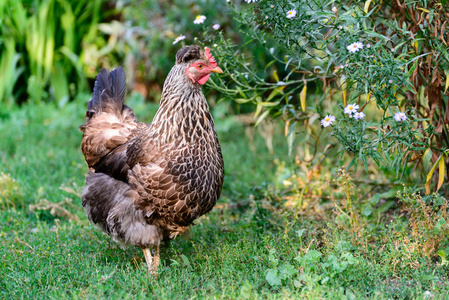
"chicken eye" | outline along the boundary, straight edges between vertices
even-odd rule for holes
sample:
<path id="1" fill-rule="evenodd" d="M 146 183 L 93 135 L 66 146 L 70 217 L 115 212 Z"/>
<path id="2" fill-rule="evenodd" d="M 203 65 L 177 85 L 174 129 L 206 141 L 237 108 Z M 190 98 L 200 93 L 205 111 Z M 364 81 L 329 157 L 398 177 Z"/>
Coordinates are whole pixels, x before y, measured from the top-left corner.
<path id="1" fill-rule="evenodd" d="M 202 64 L 198 64 L 197 68 L 198 66 L 198 69 L 202 69 L 203 67 L 203 65 Z"/>

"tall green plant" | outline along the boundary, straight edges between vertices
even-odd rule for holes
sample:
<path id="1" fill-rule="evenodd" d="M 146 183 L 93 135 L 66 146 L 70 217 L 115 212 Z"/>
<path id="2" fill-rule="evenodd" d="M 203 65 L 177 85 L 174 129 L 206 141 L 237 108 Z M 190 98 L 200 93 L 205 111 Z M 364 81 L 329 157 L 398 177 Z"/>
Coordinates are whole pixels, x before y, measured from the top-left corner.
<path id="1" fill-rule="evenodd" d="M 21 55 L 15 51 L 15 41 L 11 39 L 11 40 L 0 39 L 0 47 L 4 47 L 1 55 L 0 56 L 0 99 L 3 99 L 2 103 L 3 102 L 9 106 L 10 106 L 15 102 L 14 93 L 14 88 L 17 81 L 19 77 L 24 71 L 24 67 L 18 65 Z"/>
<path id="2" fill-rule="evenodd" d="M 2 70 L 7 71 L 7 75 L 10 80 L 0 82 L 0 101 L 9 104 L 25 101 L 28 97 L 32 102 L 40 102 L 50 94 L 52 99 L 62 105 L 78 92 L 87 90 L 87 82 L 82 65 L 83 65 L 82 54 L 87 45 L 95 43 L 98 23 L 105 18 L 105 14 L 100 12 L 103 0 L 88 1 L 48 0 L 24 1 L 5 0 L 0 3 L 0 34 L 2 43 L 0 43 L 0 59 Z"/>

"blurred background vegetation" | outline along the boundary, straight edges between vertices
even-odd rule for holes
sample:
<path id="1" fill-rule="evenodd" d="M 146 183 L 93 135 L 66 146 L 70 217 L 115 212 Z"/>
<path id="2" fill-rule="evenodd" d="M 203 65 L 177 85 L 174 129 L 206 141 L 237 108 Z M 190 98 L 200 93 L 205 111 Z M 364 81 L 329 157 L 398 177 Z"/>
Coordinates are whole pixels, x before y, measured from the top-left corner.
<path id="1" fill-rule="evenodd" d="M 210 94 L 212 108 L 219 101 L 216 114 L 225 119 L 223 127 L 229 129 L 235 121 L 249 125 L 259 125 L 258 131 L 264 136 L 269 151 L 273 152 L 274 123 L 286 127 L 279 132 L 285 136 L 294 165 L 300 160 L 308 168 L 320 166 L 324 158 L 340 154 L 338 165 L 346 167 L 363 163 L 365 175 L 381 169 L 388 181 L 403 180 L 420 184 L 425 178 L 427 194 L 440 188 L 449 171 L 447 158 L 449 113 L 447 92 L 449 59 L 446 24 L 449 20 L 447 6 L 435 1 L 410 1 L 402 5 L 389 1 L 376 4 L 371 1 L 358 1 L 352 6 L 344 1 L 295 1 L 235 1 L 213 0 L 186 1 L 126 0 L 119 1 L 19 0 L 5 0 L 0 3 L 0 103 L 2 111 L 24 103 L 50 102 L 61 108 L 67 103 L 91 91 L 95 76 L 101 67 L 112 68 L 118 65 L 125 66 L 130 96 L 137 102 L 158 102 L 165 78 L 173 64 L 176 51 L 184 44 L 200 43 L 211 47 L 225 70 L 225 76 L 210 80 L 205 92 Z M 344 114 L 338 115 L 337 108 L 355 102 L 372 115 L 373 123 L 344 120 Z M 370 46 L 368 56 L 349 54 L 345 47 L 358 39 Z M 328 130 L 322 130 L 319 120 L 329 113 L 337 115 L 339 121 L 330 137 Z M 392 116 L 399 109 L 411 115 L 405 124 L 394 123 Z M 284 17 L 286 11 L 295 7 L 299 10 L 294 22 Z M 203 24 L 192 23 L 197 15 L 208 16 Z M 175 44 L 176 38 L 182 35 L 187 38 Z M 219 30 L 211 29 L 214 24 L 220 24 Z"/>
<path id="2" fill-rule="evenodd" d="M 226 72 L 223 76 L 211 79 L 205 88 L 217 122 L 217 130 L 227 132 L 236 124 L 244 125 L 250 141 L 257 133 L 262 136 L 277 165 L 279 176 L 277 187 L 288 195 L 293 193 L 299 203 L 304 197 L 330 196 L 326 190 L 317 192 L 312 186 L 321 184 L 337 173 L 339 168 L 352 169 L 354 178 L 370 190 L 369 197 L 387 184 L 397 188 L 405 183 L 421 191 L 426 187 L 426 195 L 435 190 L 445 195 L 448 190 L 444 180 L 448 173 L 447 161 L 449 111 L 448 106 L 448 75 L 449 56 L 447 48 L 448 33 L 445 26 L 449 20 L 447 6 L 434 1 L 413 1 L 400 5 L 395 2 L 356 1 L 352 6 L 345 1 L 321 2 L 295 1 L 241 1 L 207 0 L 190 1 L 124 0 L 120 1 L 18 0 L 4 0 L 0 4 L 0 115 L 7 115 L 9 110 L 28 104 L 46 103 L 60 109 L 77 99 L 86 103 L 99 69 L 123 65 L 127 75 L 129 102 L 149 123 L 152 114 L 144 107 L 159 101 L 163 83 L 174 62 L 175 53 L 182 45 L 196 43 L 209 46 Z M 345 118 L 341 108 L 352 102 L 359 104 L 366 114 L 372 115 L 372 123 Z M 273 136 L 284 136 L 290 158 L 278 161 L 273 144 Z M 346 46 L 359 39 L 365 43 L 369 56 L 348 53 Z M 320 127 L 319 120 L 329 113 L 335 114 L 339 120 L 332 131 Z M 407 111 L 410 120 L 402 124 L 394 122 L 392 115 L 397 111 Z M 287 10 L 297 7 L 297 15 L 294 22 L 284 17 Z M 208 16 L 203 24 L 192 23 L 197 15 Z M 220 29 L 212 29 L 213 24 L 220 24 Z M 181 35 L 186 37 L 179 42 L 176 38 Z M 359 160 L 364 167 L 357 169 Z"/>
<path id="3" fill-rule="evenodd" d="M 5 0 L 0 3 L 0 102 L 8 107 L 26 102 L 53 102 L 60 107 L 72 100 L 80 93 L 90 93 L 95 76 L 101 67 L 110 68 L 120 65 L 126 66 L 130 91 L 136 91 L 149 101 L 157 101 L 164 81 L 174 62 L 174 57 L 180 45 L 173 45 L 175 38 L 182 34 L 186 36 L 188 43 L 193 43 L 203 27 L 192 23 L 197 14 L 207 14 L 208 20 L 213 20 L 224 28 L 233 29 L 233 22 L 226 1 L 155 1 L 151 0 L 111 1 L 98 0 L 90 1 L 47 0 L 19 1 Z"/>

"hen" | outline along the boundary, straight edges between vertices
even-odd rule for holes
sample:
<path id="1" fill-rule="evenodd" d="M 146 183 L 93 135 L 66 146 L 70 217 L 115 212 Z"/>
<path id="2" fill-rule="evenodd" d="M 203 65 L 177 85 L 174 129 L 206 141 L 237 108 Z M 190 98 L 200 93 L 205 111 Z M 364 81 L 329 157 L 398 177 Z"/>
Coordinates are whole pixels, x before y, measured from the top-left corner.
<path id="1" fill-rule="evenodd" d="M 131 108 L 123 104 L 125 93 L 125 74 L 121 67 L 114 69 L 109 73 L 103 68 L 97 76 L 92 97 L 87 105 L 86 123 L 79 127 L 83 133 L 81 148 L 89 168 L 85 188 L 82 195 L 82 204 L 89 219 L 112 237 L 116 242 L 138 246 L 143 249 L 148 269 L 155 275 L 160 261 L 159 248 L 161 241 L 173 238 L 186 231 L 195 219 L 211 210 L 220 195 L 223 182 L 224 168 L 221 150 L 207 102 L 201 88 L 207 81 L 211 72 L 222 73 L 209 49 L 202 50 L 199 46 L 185 46 L 176 53 L 176 64 L 171 70 L 164 84 L 160 106 L 151 124 L 139 123 Z M 154 251 L 154 258 L 151 254 L 151 247 Z"/>

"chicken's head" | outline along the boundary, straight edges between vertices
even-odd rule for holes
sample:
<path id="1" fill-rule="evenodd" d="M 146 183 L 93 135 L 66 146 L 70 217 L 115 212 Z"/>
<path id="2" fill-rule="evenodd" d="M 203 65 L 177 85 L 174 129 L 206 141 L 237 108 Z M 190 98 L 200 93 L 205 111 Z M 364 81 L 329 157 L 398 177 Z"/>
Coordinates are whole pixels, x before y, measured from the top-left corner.
<path id="1" fill-rule="evenodd" d="M 193 45 L 191 46 L 187 46 L 183 48 L 178 51 L 176 56 L 177 64 L 182 64 L 186 65 L 185 72 L 186 76 L 194 83 L 198 83 L 203 86 L 209 78 L 210 73 L 223 73 L 222 69 L 218 67 L 215 59 L 210 52 L 210 49 L 206 47 L 204 51 L 197 45 Z"/>

